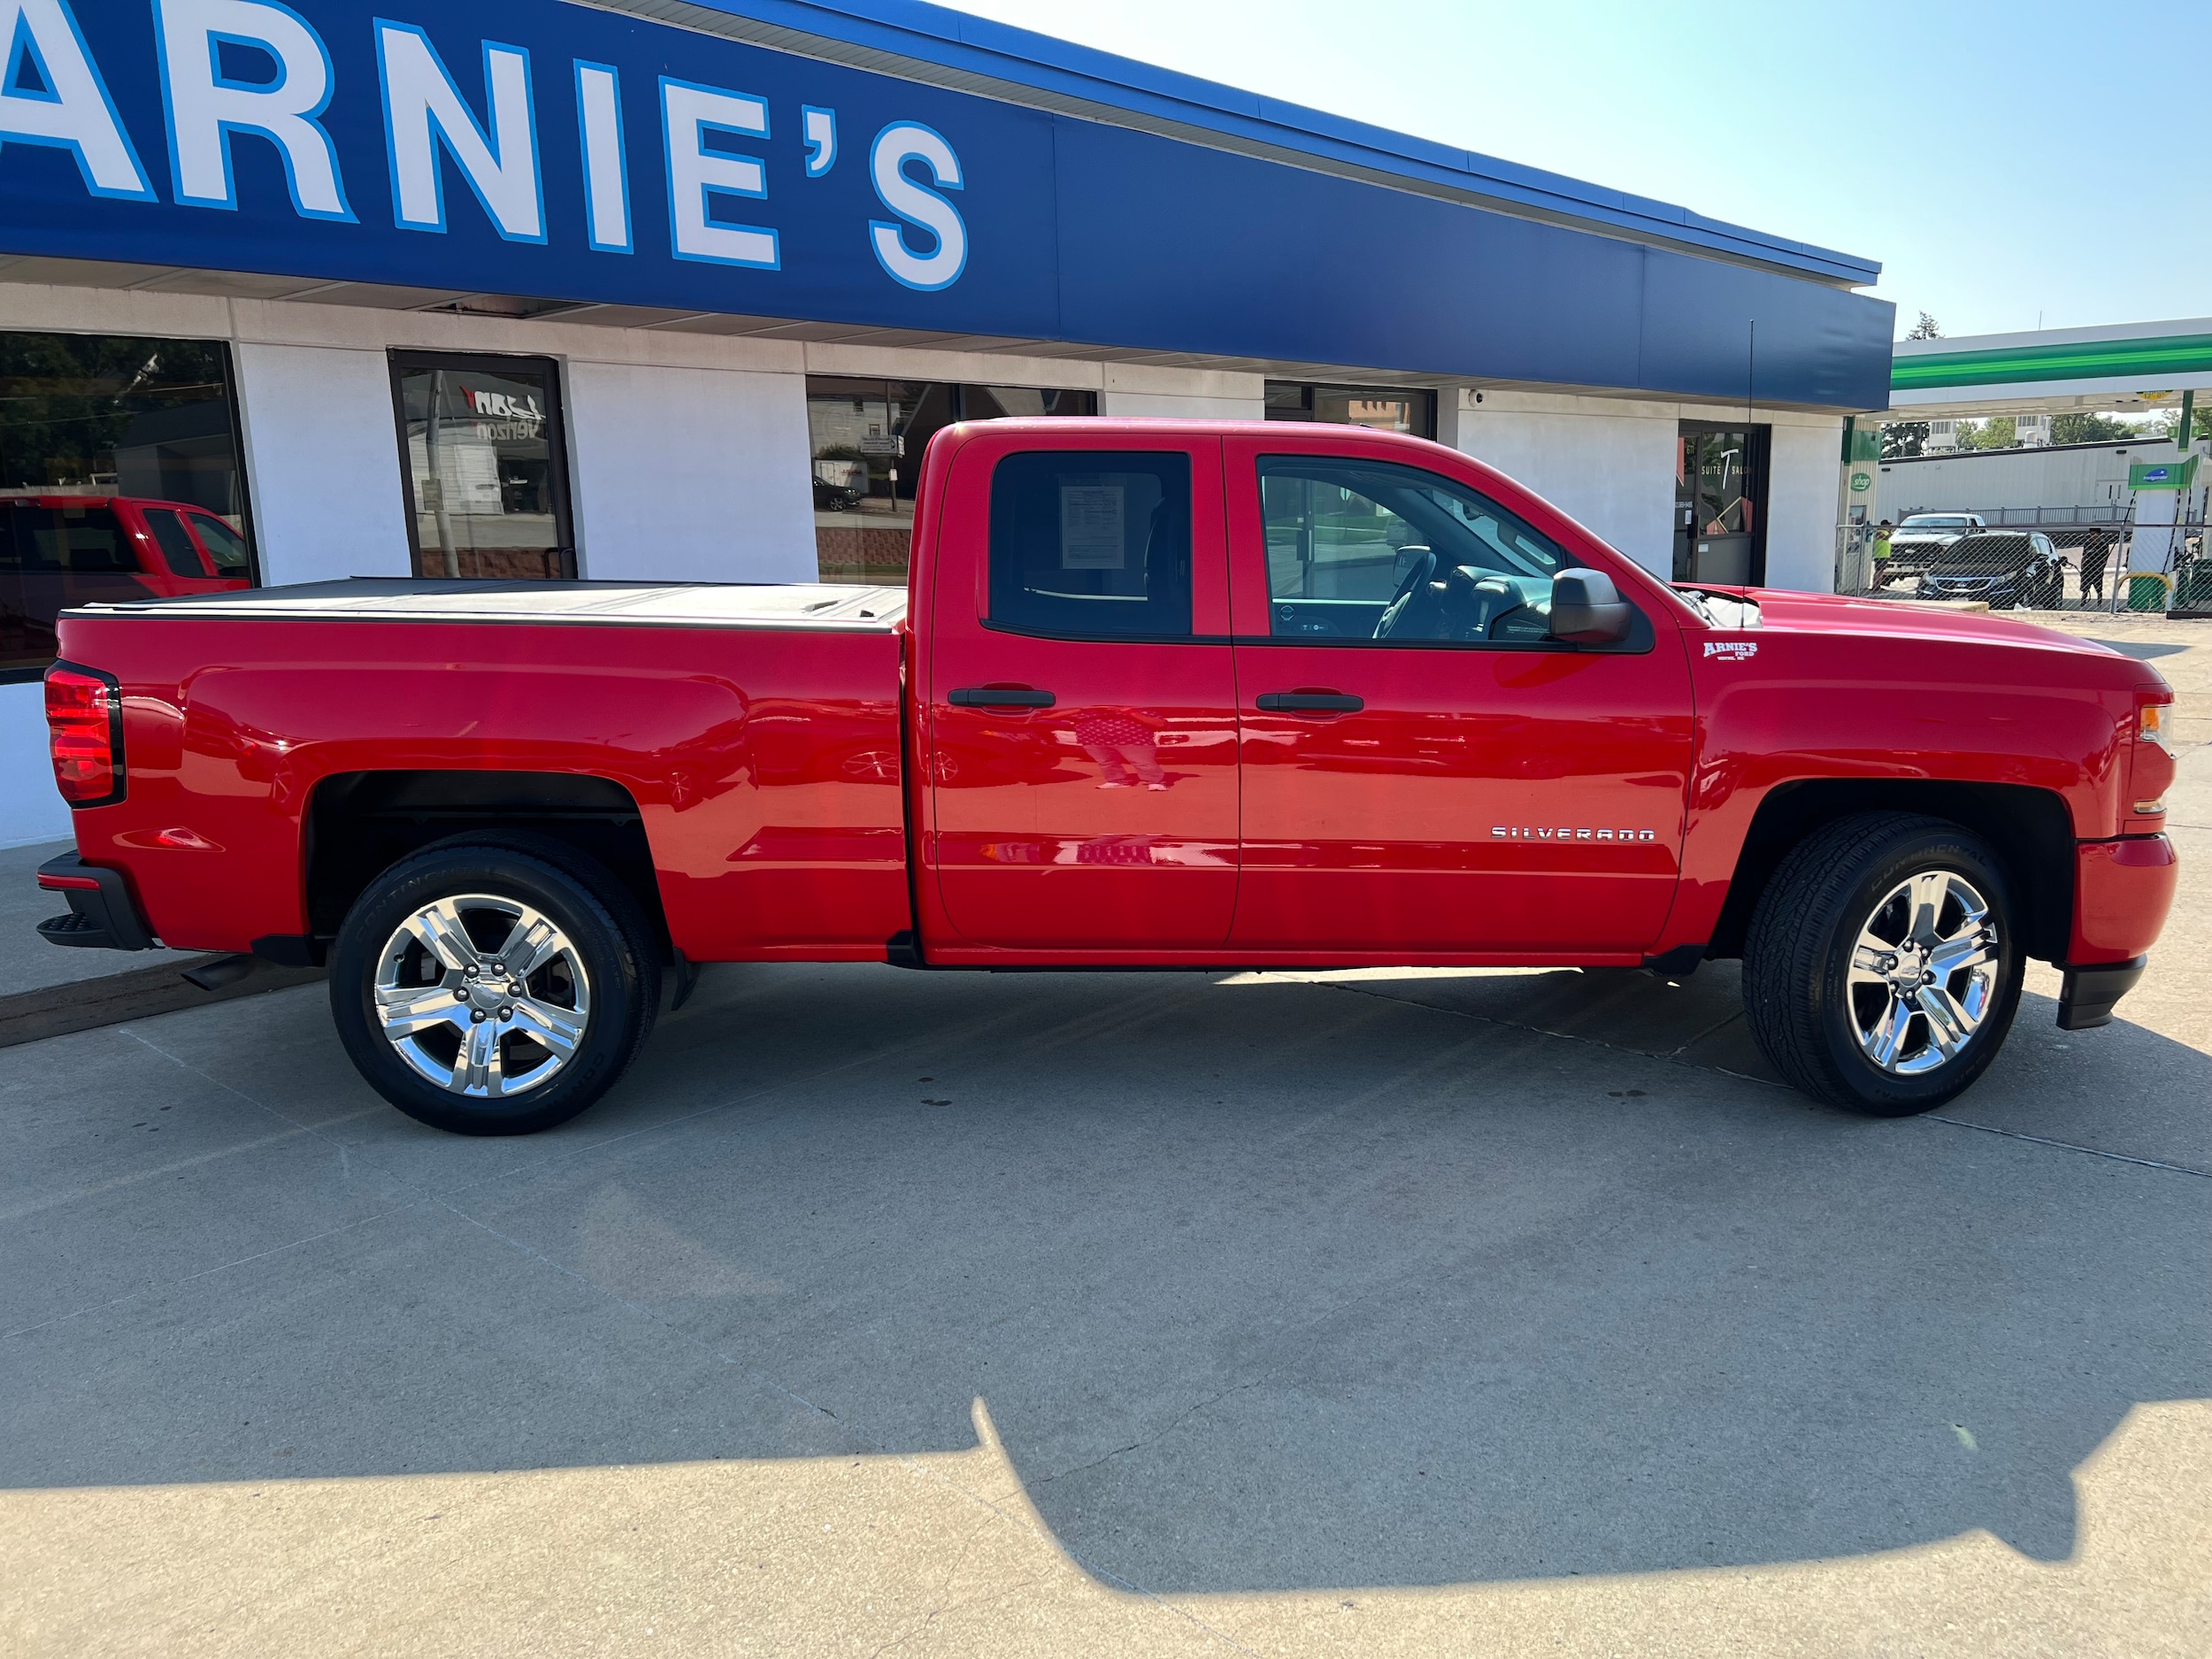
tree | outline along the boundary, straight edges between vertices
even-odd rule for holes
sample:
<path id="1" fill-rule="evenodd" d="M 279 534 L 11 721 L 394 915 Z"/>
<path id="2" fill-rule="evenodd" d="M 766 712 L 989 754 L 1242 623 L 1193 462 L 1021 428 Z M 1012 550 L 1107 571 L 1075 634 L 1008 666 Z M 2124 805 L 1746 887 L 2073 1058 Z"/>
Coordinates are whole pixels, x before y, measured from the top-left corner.
<path id="1" fill-rule="evenodd" d="M 1960 449 L 1993 450 L 2016 448 L 2016 428 L 2013 417 L 1997 416 L 1984 423 L 1960 421 L 1957 432 L 1957 443 Z"/>
<path id="2" fill-rule="evenodd" d="M 2055 414 L 2053 418 L 2051 441 L 2054 444 L 2129 442 L 2140 435 L 2126 424 L 2110 416 L 2092 411 Z"/>
<path id="3" fill-rule="evenodd" d="M 1896 422 L 1884 425 L 1878 430 L 1881 459 L 1886 461 L 1916 457 L 1923 453 L 1928 433 L 1928 424 L 1924 422 Z"/>
<path id="4" fill-rule="evenodd" d="M 115 449 L 138 417 L 174 406 L 204 402 L 223 396 L 223 348 L 216 343 L 58 334 L 0 333 L 0 487 L 59 485 L 91 486 L 115 478 Z"/>
<path id="5" fill-rule="evenodd" d="M 1886 424 L 1880 429 L 1881 458 L 1885 461 L 1919 457 L 1923 454 L 1929 432 L 1928 423 L 1924 421 L 1906 421 Z"/>
<path id="6" fill-rule="evenodd" d="M 1905 338 L 1910 340 L 1931 340 L 1942 337 L 1939 321 L 1930 313 L 1924 310 L 1918 312 L 1918 320 Z"/>
<path id="7" fill-rule="evenodd" d="M 2154 426 L 2141 429 L 2132 435 L 2139 437 L 2157 437 L 2173 441 L 2179 424 L 2179 415 L 2177 410 Z M 2193 411 L 2192 436 L 2194 440 L 2212 437 L 2212 409 L 2199 409 Z"/>

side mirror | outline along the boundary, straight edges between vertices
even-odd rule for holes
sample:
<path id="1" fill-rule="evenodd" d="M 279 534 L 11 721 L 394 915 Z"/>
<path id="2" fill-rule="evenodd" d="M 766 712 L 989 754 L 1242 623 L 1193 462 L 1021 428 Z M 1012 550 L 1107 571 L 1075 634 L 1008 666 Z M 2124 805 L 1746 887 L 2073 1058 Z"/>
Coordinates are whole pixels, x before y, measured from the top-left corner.
<path id="1" fill-rule="evenodd" d="M 1621 599 L 1611 578 L 1597 571 L 1578 568 L 1560 572 L 1554 579 L 1550 615 L 1551 637 L 1563 641 L 1589 644 L 1619 642 L 1628 636 L 1632 612 L 1630 605 Z"/>

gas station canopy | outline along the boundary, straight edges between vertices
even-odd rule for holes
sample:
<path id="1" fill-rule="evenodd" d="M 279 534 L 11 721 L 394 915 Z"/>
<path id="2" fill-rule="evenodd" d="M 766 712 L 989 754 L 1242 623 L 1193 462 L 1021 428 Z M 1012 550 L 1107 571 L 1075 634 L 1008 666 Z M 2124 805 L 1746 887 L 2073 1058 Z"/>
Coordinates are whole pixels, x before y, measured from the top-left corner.
<path id="1" fill-rule="evenodd" d="M 2212 391 L 2212 319 L 2193 319 L 1896 342 L 1888 419 L 1910 419 L 2099 410 L 2155 409 L 2178 405 L 2185 393 Z"/>

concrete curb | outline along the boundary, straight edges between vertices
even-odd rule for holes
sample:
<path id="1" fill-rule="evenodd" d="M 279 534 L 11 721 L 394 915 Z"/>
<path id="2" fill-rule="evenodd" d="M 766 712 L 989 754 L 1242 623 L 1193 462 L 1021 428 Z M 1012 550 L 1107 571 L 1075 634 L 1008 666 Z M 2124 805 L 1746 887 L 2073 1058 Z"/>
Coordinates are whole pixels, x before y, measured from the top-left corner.
<path id="1" fill-rule="evenodd" d="M 142 1018 L 227 1001 L 323 979 L 323 970 L 280 967 L 253 957 L 217 954 L 197 956 L 181 964 L 165 964 L 0 996 L 0 1048 Z M 184 976 L 198 972 L 215 983 L 206 987 Z"/>

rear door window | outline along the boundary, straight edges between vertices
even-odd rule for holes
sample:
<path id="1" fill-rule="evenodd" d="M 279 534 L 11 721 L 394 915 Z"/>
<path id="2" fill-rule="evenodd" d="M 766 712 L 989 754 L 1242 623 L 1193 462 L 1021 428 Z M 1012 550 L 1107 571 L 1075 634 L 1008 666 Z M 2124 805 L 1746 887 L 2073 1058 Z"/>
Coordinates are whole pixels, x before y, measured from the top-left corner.
<path id="1" fill-rule="evenodd" d="M 990 493 L 988 618 L 993 627 L 1070 639 L 1187 638 L 1192 634 L 1192 462 L 1185 453 L 1054 450 L 1006 455 L 995 467 Z"/>
<path id="2" fill-rule="evenodd" d="M 142 508 L 142 515 L 171 575 L 204 579 L 207 573 L 196 548 L 174 509 Z"/>
<path id="3" fill-rule="evenodd" d="M 225 521 L 207 513 L 195 512 L 188 515 L 218 577 L 250 580 L 250 551 L 243 537 Z"/>

